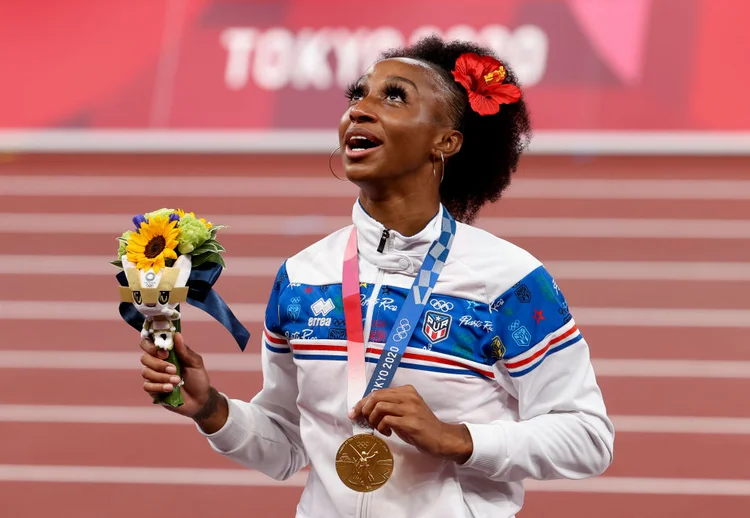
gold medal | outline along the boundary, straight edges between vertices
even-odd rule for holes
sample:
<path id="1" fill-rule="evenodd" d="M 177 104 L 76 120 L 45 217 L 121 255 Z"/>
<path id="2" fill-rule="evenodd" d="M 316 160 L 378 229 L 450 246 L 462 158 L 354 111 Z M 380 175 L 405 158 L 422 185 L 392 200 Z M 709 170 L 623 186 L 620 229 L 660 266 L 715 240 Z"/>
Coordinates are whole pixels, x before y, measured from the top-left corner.
<path id="1" fill-rule="evenodd" d="M 357 492 L 369 492 L 377 489 L 386 483 L 392 474 L 393 466 L 393 456 L 387 445 L 383 440 L 368 433 L 353 435 L 341 445 L 336 455 L 336 470 L 339 477 L 346 486 Z"/>

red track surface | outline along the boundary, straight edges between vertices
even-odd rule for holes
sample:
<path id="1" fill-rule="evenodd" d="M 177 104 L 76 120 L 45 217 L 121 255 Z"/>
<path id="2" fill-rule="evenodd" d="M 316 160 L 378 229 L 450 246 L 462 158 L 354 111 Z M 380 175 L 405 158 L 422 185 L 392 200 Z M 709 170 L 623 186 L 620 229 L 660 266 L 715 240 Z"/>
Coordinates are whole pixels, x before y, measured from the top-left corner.
<path id="1" fill-rule="evenodd" d="M 59 516 L 123 518 L 146 515 L 193 517 L 292 517 L 301 488 L 282 487 L 149 484 L 146 477 L 138 484 L 0 481 L 0 516 L 37 518 Z M 0 419 L 0 465 L 242 469 L 215 454 L 190 425 L 12 422 Z M 603 477 L 739 480 L 750 483 L 750 434 L 718 429 L 711 433 L 617 432 L 614 463 Z M 326 157 L 245 157 L 23 156 L 0 159 L 0 183 L 5 175 L 130 175 L 144 181 L 150 174 L 204 176 L 210 196 L 210 176 L 312 176 L 329 179 Z M 603 375 L 599 379 L 610 414 L 616 416 L 750 417 L 750 378 Z M 738 497 L 715 494 L 661 494 L 530 490 L 520 517 L 585 518 L 746 517 L 750 506 L 750 490 Z M 149 397 L 141 391 L 140 367 L 136 359 L 130 371 L 103 366 L 84 369 L 0 368 L 0 405 L 112 405 L 152 409 Z M 750 361 L 746 323 L 744 327 L 690 327 L 580 326 L 590 345 L 594 360 L 641 359 L 645 360 Z M 750 281 L 578 280 L 558 280 L 575 314 L 575 307 L 704 309 L 747 310 Z M 739 239 L 634 239 L 518 237 L 512 240 L 545 261 L 597 261 L 750 262 L 750 243 Z M 482 215 L 516 217 L 567 217 L 648 219 L 743 219 L 750 225 L 750 201 L 741 200 L 562 200 L 541 196 L 537 199 L 508 199 L 486 209 Z M 750 179 L 750 159 L 634 158 L 580 159 L 530 156 L 523 163 L 518 178 L 719 179 Z M 121 321 L 47 320 L 42 316 L 35 320 L 0 320 L 0 351 L 122 351 L 138 353 L 138 335 Z M 117 304 L 116 279 L 106 275 L 38 275 L 0 275 L 0 301 L 83 301 Z M 212 214 L 308 214 L 349 216 L 353 199 L 208 198 L 177 198 L 163 204 L 185 207 L 210 218 Z M 158 198 L 0 196 L 0 213 L 99 214 L 128 214 L 152 208 Z M 64 235 L 0 233 L 3 254 L 113 256 L 115 235 L 93 234 Z M 314 241 L 318 236 L 249 236 L 226 234 L 223 240 L 230 269 L 233 256 L 286 257 Z M 272 277 L 224 277 L 216 288 L 229 303 L 265 304 Z M 185 321 L 186 339 L 201 353 L 236 353 L 236 346 L 217 323 Z M 250 399 L 261 386 L 260 373 L 217 371 L 211 375 L 216 386 L 233 396 Z M 260 323 L 248 323 L 253 338 L 247 354 L 259 352 Z"/>

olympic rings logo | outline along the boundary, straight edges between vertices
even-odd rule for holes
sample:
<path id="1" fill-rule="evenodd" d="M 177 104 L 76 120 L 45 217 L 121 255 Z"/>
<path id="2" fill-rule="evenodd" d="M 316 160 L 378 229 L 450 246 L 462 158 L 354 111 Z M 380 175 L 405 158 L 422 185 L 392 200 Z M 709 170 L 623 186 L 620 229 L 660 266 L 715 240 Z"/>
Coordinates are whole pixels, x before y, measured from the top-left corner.
<path id="1" fill-rule="evenodd" d="M 435 310 L 445 312 L 452 310 L 454 307 L 453 303 L 441 300 L 434 299 L 430 301 L 431 305 Z"/>
<path id="2" fill-rule="evenodd" d="M 394 341 L 399 342 L 407 338 L 409 332 L 411 328 L 410 322 L 406 319 L 401 319 L 398 326 L 395 331 Z"/>

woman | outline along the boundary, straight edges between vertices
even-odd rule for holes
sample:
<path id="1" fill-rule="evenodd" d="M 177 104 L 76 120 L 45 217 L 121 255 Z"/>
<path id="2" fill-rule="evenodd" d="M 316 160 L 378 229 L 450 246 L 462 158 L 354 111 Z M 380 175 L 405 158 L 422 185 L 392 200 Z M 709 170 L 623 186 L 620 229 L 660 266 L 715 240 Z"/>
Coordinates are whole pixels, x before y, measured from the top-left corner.
<path id="1" fill-rule="evenodd" d="M 266 312 L 262 351 L 264 388 L 250 403 L 228 398 L 212 387 L 199 355 L 188 348 L 178 334 L 175 347 L 184 364 L 184 405 L 174 411 L 191 418 L 216 452 L 277 479 L 285 479 L 309 465 L 309 479 L 297 509 L 297 517 L 513 517 L 523 507 L 522 479 L 582 478 L 601 474 L 612 462 L 614 432 L 592 369 L 587 346 L 557 285 L 537 259 L 514 245 L 468 225 L 486 202 L 498 200 L 515 170 L 529 132 L 528 115 L 513 73 L 479 46 L 430 38 L 410 47 L 389 52 L 348 90 L 349 106 L 341 120 L 339 135 L 346 177 L 362 189 L 353 209 L 353 225 L 337 231 L 287 260 L 279 269 Z M 153 395 L 181 382 L 149 341 L 144 341 L 144 390 Z"/>

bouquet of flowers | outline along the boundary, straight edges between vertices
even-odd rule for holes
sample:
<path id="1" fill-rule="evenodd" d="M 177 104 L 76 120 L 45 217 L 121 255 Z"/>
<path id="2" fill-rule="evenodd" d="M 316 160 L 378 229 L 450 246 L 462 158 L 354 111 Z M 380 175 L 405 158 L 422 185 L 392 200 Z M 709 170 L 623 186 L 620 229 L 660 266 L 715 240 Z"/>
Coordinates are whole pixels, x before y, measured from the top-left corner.
<path id="1" fill-rule="evenodd" d="M 185 302 L 204 310 L 222 323 L 233 335 L 243 351 L 250 335 L 212 288 L 226 264 L 221 254 L 225 249 L 216 239 L 217 232 L 227 226 L 213 224 L 180 209 L 164 208 L 133 217 L 135 229 L 126 231 L 118 238 L 119 246 L 117 258 L 110 263 L 122 270 L 117 276 L 120 286 L 120 314 L 127 323 L 141 332 L 141 336 L 150 338 L 157 347 L 169 351 L 168 361 L 177 367 L 176 375 L 181 376 L 181 366 L 174 350 L 174 333 L 180 330 L 179 304 Z M 184 403 L 180 388 L 176 386 L 172 392 L 154 397 L 154 403 L 162 403 L 177 407 Z"/>

